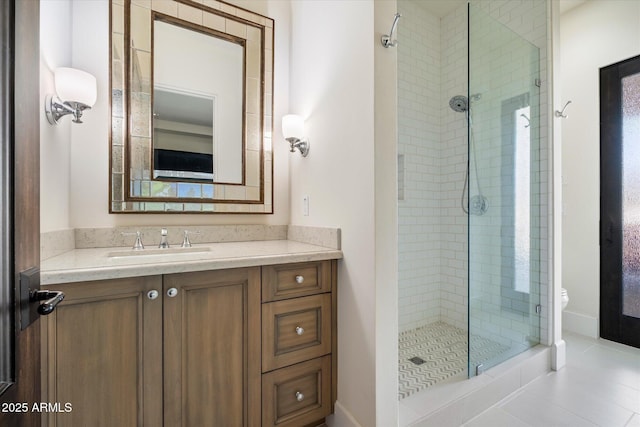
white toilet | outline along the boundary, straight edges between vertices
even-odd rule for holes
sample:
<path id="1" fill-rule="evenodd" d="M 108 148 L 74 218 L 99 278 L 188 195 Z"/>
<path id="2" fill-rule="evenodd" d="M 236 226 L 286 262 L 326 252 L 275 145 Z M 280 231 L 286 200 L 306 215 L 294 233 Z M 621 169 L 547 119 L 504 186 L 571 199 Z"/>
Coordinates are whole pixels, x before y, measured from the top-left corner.
<path id="1" fill-rule="evenodd" d="M 567 290 L 564 287 L 563 289 L 562 287 L 561 292 L 562 310 L 564 310 L 568 304 L 569 300 L 569 298 Z"/>

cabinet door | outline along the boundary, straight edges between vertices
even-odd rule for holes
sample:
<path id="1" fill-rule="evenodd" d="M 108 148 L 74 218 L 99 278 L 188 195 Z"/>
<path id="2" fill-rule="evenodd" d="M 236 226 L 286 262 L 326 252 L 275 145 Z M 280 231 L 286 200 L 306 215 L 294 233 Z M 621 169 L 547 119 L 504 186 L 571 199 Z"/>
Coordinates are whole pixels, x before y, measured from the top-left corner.
<path id="1" fill-rule="evenodd" d="M 226 270 L 166 275 L 164 279 L 164 390 L 165 426 L 185 427 L 206 426 L 260 426 L 260 407 L 261 372 L 260 363 L 260 268 Z"/>
<path id="2" fill-rule="evenodd" d="M 45 329 L 43 351 L 45 402 L 60 402 L 62 411 L 70 408 L 70 412 L 48 413 L 48 426 L 67 427 L 99 426 L 103 427 L 142 426 L 153 427 L 162 425 L 162 372 L 162 318 L 162 298 L 151 299 L 148 293 L 153 290 L 162 291 L 160 276 L 122 279 L 55 286 L 66 294 L 66 298 L 52 314 L 43 318 Z"/>

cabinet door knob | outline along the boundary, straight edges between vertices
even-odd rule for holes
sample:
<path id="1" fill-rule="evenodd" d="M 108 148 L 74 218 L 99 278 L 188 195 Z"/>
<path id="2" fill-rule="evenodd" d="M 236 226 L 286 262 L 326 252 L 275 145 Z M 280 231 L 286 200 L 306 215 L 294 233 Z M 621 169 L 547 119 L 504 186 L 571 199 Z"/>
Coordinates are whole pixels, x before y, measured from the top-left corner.
<path id="1" fill-rule="evenodd" d="M 304 394 L 298 391 L 295 394 L 296 399 L 298 402 L 302 402 L 304 399 Z"/>
<path id="2" fill-rule="evenodd" d="M 159 292 L 156 290 L 151 290 L 147 292 L 147 295 L 148 299 L 152 300 L 156 299 L 159 295 Z"/>
<path id="3" fill-rule="evenodd" d="M 167 295 L 170 297 L 174 297 L 178 294 L 178 290 L 176 288 L 172 287 L 167 290 Z"/>
<path id="4" fill-rule="evenodd" d="M 300 326 L 297 326 L 295 329 L 296 334 L 298 335 L 302 335 L 304 332 L 304 328 Z"/>
<path id="5" fill-rule="evenodd" d="M 298 284 L 302 284 L 304 281 L 304 277 L 301 275 L 296 275 L 295 278 L 295 280 Z"/>

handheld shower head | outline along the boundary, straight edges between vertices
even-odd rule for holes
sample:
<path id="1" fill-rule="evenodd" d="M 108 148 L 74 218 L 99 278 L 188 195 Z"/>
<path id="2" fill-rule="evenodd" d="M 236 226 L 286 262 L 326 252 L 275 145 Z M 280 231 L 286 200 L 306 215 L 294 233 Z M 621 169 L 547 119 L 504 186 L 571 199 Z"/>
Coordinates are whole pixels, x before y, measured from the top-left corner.
<path id="1" fill-rule="evenodd" d="M 456 112 L 466 112 L 468 109 L 468 101 L 467 97 L 460 95 L 456 95 L 450 99 L 449 104 L 450 108 Z"/>

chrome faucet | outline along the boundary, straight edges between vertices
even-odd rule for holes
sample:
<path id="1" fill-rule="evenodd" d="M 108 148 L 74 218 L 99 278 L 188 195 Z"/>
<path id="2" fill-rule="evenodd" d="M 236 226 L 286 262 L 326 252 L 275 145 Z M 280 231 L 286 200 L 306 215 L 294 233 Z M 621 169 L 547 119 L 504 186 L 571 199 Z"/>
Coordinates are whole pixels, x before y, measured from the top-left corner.
<path id="1" fill-rule="evenodd" d="M 197 234 L 195 235 L 201 234 L 200 232 L 196 231 L 184 230 L 183 244 L 180 246 L 184 248 L 192 247 L 192 244 L 189 238 L 189 234 Z"/>
<path id="2" fill-rule="evenodd" d="M 158 247 L 161 248 L 169 248 L 170 246 L 167 239 L 168 233 L 167 229 L 166 228 L 162 228 L 161 231 L 161 240 Z"/>
<path id="3" fill-rule="evenodd" d="M 188 236 L 189 235 L 189 231 L 188 230 L 184 230 L 183 244 L 180 246 L 184 248 L 188 247 L 192 247 L 192 245 Z"/>
<path id="4" fill-rule="evenodd" d="M 123 232 L 120 234 L 124 236 L 135 235 L 136 239 L 134 244 L 132 248 L 134 250 L 142 250 L 144 249 L 144 245 L 142 242 L 141 234 L 140 230 L 135 232 Z"/>

